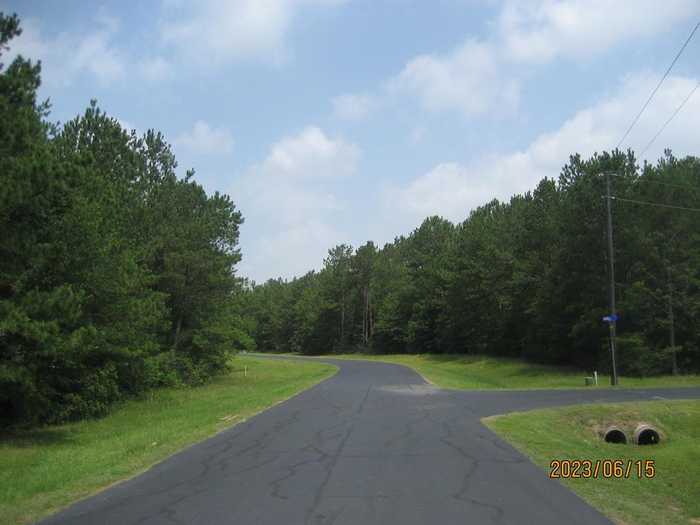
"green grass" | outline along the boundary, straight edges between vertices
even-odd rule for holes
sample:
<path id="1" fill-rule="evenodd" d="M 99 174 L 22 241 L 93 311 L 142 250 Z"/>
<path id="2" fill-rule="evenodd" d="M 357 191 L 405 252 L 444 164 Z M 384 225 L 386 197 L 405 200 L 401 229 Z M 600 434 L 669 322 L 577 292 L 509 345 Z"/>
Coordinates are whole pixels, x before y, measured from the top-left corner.
<path id="1" fill-rule="evenodd" d="M 415 355 L 389 355 L 343 354 L 325 356 L 335 358 L 375 360 L 401 364 L 411 367 L 432 383 L 442 388 L 465 389 L 523 389 L 584 387 L 584 377 L 593 373 L 569 368 L 533 364 L 520 360 L 478 356 L 425 354 Z M 673 375 L 642 378 L 630 377 L 619 377 L 620 386 L 628 388 L 641 388 L 683 386 L 700 386 L 700 375 Z M 599 376 L 599 388 L 609 387 L 609 376 Z"/>
<path id="2" fill-rule="evenodd" d="M 321 363 L 260 359 L 248 356 L 238 356 L 233 361 L 234 367 L 231 373 L 217 378 L 211 383 L 198 388 L 162 389 L 150 393 L 146 399 L 126 402 L 105 418 L 37 429 L 11 435 L 0 435 L 0 524 L 20 524 L 32 522 L 74 501 L 142 471 L 188 445 L 204 439 L 333 375 L 337 367 Z M 244 378 L 244 366 L 248 373 Z"/>
<path id="3" fill-rule="evenodd" d="M 664 401 L 578 406 L 496 416 L 484 419 L 484 423 L 530 457 L 548 473 L 551 459 L 590 459 L 655 460 L 656 474 L 653 479 L 640 479 L 634 474 L 627 479 L 568 479 L 564 483 L 619 524 L 680 524 L 687 525 L 700 524 L 700 400 L 688 401 Z M 660 445 L 648 446 L 609 444 L 600 439 L 598 431 L 614 422 L 629 431 L 639 422 L 652 423 L 663 432 Z"/>

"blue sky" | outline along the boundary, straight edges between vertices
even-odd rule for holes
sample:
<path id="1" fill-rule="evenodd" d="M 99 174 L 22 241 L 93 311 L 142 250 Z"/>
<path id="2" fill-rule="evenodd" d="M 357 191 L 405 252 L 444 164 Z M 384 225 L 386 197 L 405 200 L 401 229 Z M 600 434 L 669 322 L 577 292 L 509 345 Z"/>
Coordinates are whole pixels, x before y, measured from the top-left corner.
<path id="1" fill-rule="evenodd" d="M 238 272 L 259 282 L 274 276 L 290 277 L 320 266 L 328 248 L 343 242 L 357 246 L 370 239 L 381 245 L 416 228 L 427 215 L 436 214 L 461 222 L 475 206 L 530 189 L 544 176 L 556 177 L 571 153 L 589 154 L 614 147 L 700 17 L 700 3 L 695 0 L 652 0 L 444 0 L 436 2 L 324 0 L 264 0 L 128 2 L 0 2 L 0 11 L 19 13 L 25 30 L 9 52 L 41 59 L 45 69 L 41 94 L 53 102 L 52 120 L 65 122 L 84 110 L 91 98 L 129 128 L 161 130 L 171 142 L 182 170 L 193 168 L 206 190 L 229 193 L 246 218 L 241 234 L 242 261 Z M 624 145 L 640 151 L 698 81 L 700 34 L 691 42 Z M 699 153 L 700 94 L 687 105 L 643 157 L 654 160 L 669 146 L 678 155 Z"/>

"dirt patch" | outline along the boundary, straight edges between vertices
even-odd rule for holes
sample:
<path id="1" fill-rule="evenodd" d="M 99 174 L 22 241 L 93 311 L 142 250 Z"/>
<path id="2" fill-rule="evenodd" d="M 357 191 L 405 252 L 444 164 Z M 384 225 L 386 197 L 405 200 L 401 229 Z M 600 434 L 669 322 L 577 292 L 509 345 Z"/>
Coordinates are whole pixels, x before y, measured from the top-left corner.
<path id="1" fill-rule="evenodd" d="M 411 396 L 420 396 L 433 395 L 439 393 L 440 389 L 434 387 L 429 385 L 384 385 L 386 386 L 377 387 L 377 389 L 386 392 Z"/>

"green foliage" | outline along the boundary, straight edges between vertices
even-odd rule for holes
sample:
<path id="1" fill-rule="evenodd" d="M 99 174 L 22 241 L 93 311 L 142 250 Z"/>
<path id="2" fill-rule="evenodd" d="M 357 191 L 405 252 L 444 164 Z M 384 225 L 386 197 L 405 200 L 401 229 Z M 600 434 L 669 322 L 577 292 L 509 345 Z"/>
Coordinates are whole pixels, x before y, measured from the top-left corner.
<path id="1" fill-rule="evenodd" d="M 240 349 L 315 354 L 349 352 L 486 354 L 607 371 L 610 365 L 606 328 L 600 318 L 609 311 L 603 171 L 614 172 L 613 193 L 620 198 L 700 208 L 700 162 L 695 156 L 677 160 L 669 151 L 656 165 L 638 166 L 632 152 L 605 152 L 586 159 L 574 154 L 556 179 L 543 179 L 534 190 L 504 202 L 494 200 L 473 211 L 458 225 L 439 217 L 428 217 L 416 230 L 379 249 L 371 241 L 357 248 L 342 244 L 329 250 L 323 269 L 289 281 L 271 280 L 261 285 L 237 279 L 234 268 L 240 259 L 238 237 L 243 218 L 227 195 L 207 195 L 190 170 L 183 179 L 176 175 L 177 163 L 165 137 L 151 129 L 142 136 L 124 130 L 92 102 L 84 114 L 60 127 L 47 123 L 49 104 L 37 102 L 41 66 L 19 56 L 6 67 L 0 63 L 0 419 L 8 421 L 58 421 L 104 414 L 112 403 L 157 386 L 201 383 L 226 368 L 228 354 Z M 614 213 L 621 372 L 634 375 L 700 371 L 700 231 L 695 213 L 614 200 Z M 0 14 L 0 57 L 20 30 L 18 18 Z"/>
<path id="2" fill-rule="evenodd" d="M 245 319 L 241 316 L 243 287 L 233 271 L 241 256 L 237 248 L 239 229 L 243 219 L 227 195 L 208 196 L 189 172 L 183 180 L 175 175 L 176 161 L 163 135 L 150 130 L 142 138 L 127 132 L 92 101 L 85 113 L 59 128 L 45 123 L 49 104 L 36 103 L 36 91 L 40 82 L 40 66 L 18 56 L 0 75 L 0 357 L 0 419 L 11 422 L 54 422 L 104 415 L 114 402 L 160 385 L 200 384 L 225 368 L 231 351 L 254 348 Z M 17 18 L 0 15 L 0 53 L 20 30 Z"/>
<path id="3" fill-rule="evenodd" d="M 622 336 L 617 338 L 617 351 L 616 356 L 618 373 L 633 376 L 641 377 L 664 371 L 670 370 L 669 366 L 664 365 L 670 363 L 668 354 L 663 348 L 651 348 L 640 334 L 631 334 Z"/>
<path id="4" fill-rule="evenodd" d="M 687 525 L 695 522 L 700 514 L 700 500 L 697 496 L 697 481 L 700 477 L 697 442 L 700 437 L 700 400 L 666 400 L 648 402 L 582 405 L 509 414 L 487 418 L 481 421 L 528 456 L 546 472 L 550 472 L 551 460 L 577 460 L 586 459 L 595 462 L 613 459 L 631 463 L 633 468 L 629 477 L 566 478 L 561 481 L 586 501 L 611 518 L 613 523 L 632 523 L 642 525 L 652 525 L 657 523 Z M 601 439 L 600 432 L 612 424 L 618 425 L 630 434 L 640 421 L 652 424 L 663 434 L 662 442 L 653 446 L 642 446 L 607 443 Z M 654 461 L 655 469 L 653 478 L 640 479 L 634 470 L 635 462 Z"/>
<path id="5" fill-rule="evenodd" d="M 230 372 L 216 376 L 205 386 L 194 388 L 161 388 L 141 398 L 126 401 L 104 418 L 0 433 L 0 523 L 11 525 L 32 524 L 66 506 L 115 483 L 135 475 L 191 444 L 201 441 L 333 375 L 337 369 L 326 363 L 263 359 L 240 355 L 233 358 Z"/>
<path id="6" fill-rule="evenodd" d="M 495 200 L 473 211 L 464 222 L 455 225 L 439 217 L 430 217 L 408 236 L 400 238 L 378 250 L 370 243 L 354 251 L 344 244 L 329 251 L 323 270 L 289 282 L 277 280 L 253 287 L 250 298 L 258 348 L 263 351 L 312 353 L 347 352 L 397 353 L 446 353 L 516 357 L 546 363 L 606 372 L 611 368 L 607 327 L 600 319 L 608 313 L 608 274 L 604 178 L 599 173 L 613 171 L 613 192 L 617 197 L 700 208 L 700 160 L 693 157 L 677 160 L 669 153 L 655 165 L 637 166 L 633 154 L 616 151 L 583 159 L 575 154 L 563 168 L 558 180 L 543 179 L 532 192 L 514 196 L 507 204 Z M 700 230 L 696 227 L 697 214 L 615 200 L 614 205 L 615 242 L 620 372 L 632 376 L 672 373 L 675 358 L 679 372 L 700 371 Z M 672 326 L 676 343 L 669 340 Z M 670 305 L 674 313 L 674 323 L 670 319 Z"/>

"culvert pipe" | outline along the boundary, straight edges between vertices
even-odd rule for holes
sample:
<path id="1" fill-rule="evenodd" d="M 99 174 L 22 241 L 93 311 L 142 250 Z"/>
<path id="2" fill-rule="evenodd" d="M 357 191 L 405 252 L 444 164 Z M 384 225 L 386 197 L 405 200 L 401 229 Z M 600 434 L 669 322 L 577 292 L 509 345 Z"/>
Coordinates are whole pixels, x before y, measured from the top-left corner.
<path id="1" fill-rule="evenodd" d="M 627 444 L 627 436 L 623 430 L 616 426 L 610 426 L 605 430 L 604 435 L 604 441 L 610 443 L 623 444 Z"/>
<path id="2" fill-rule="evenodd" d="M 653 426 L 645 424 L 639 424 L 635 430 L 634 435 L 634 442 L 638 445 L 649 445 L 658 444 L 660 441 L 660 434 Z"/>

